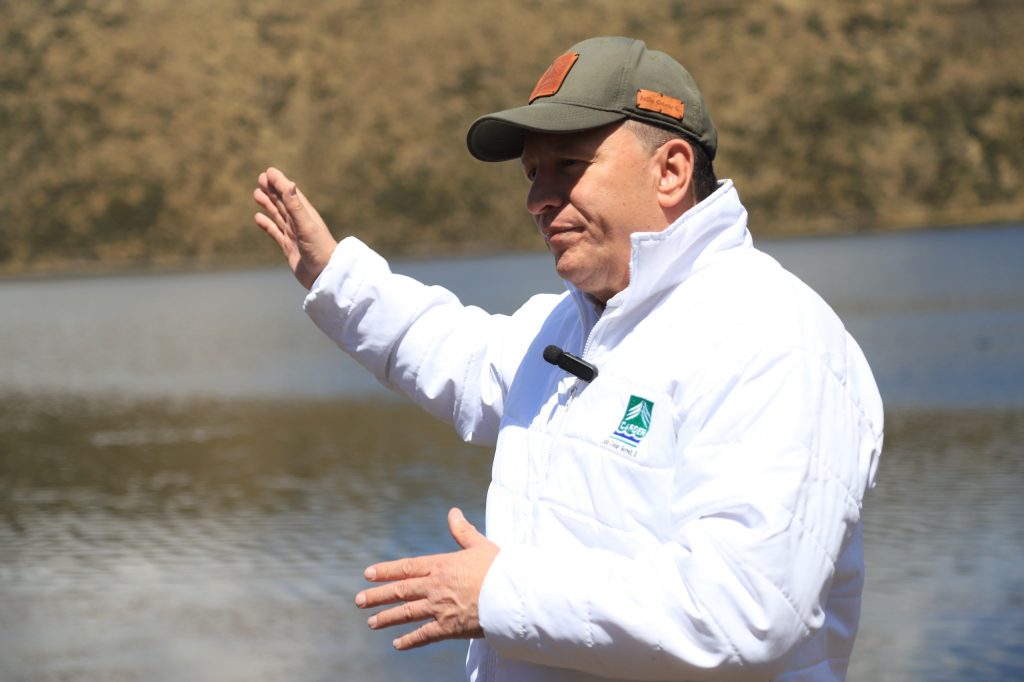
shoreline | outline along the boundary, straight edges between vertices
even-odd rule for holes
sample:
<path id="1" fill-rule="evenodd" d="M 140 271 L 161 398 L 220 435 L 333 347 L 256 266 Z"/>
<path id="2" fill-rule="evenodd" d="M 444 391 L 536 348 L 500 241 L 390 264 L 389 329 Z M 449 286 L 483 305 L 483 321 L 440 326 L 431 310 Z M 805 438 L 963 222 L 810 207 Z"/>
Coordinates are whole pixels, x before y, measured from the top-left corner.
<path id="1" fill-rule="evenodd" d="M 0 283 L 45 280 L 81 279 L 120 276 L 165 275 L 209 273 L 270 269 L 283 267 L 275 247 L 268 245 L 269 256 L 259 255 L 234 256 L 193 261 L 170 257 L 150 262 L 134 261 L 56 262 L 43 265 L 31 265 L 21 269 L 0 266 Z M 829 230 L 769 231 L 766 235 L 755 229 L 751 229 L 755 243 L 791 241 L 805 239 L 823 239 L 910 233 L 995 228 L 1011 228 L 1024 224 L 1024 215 L 1018 220 L 991 220 L 975 222 L 953 222 L 839 231 Z M 435 245 L 413 244 L 399 252 L 385 252 L 381 254 L 390 260 L 410 262 L 483 257 L 502 255 L 531 255 L 544 253 L 543 249 L 526 249 L 513 246 L 504 247 L 494 242 L 477 241 L 463 244 L 456 248 L 439 248 Z"/>

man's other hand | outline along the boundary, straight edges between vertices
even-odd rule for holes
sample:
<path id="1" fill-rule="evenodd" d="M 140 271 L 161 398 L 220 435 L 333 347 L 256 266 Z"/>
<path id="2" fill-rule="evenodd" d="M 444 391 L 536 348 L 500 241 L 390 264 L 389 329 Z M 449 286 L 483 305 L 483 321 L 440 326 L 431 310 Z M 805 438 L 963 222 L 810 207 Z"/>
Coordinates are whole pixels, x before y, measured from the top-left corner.
<path id="1" fill-rule="evenodd" d="M 320 215 L 295 184 L 278 169 L 272 167 L 258 176 L 258 188 L 254 190 L 253 197 L 262 210 L 255 215 L 255 223 L 280 246 L 295 277 L 308 290 L 329 261 L 337 244 Z"/>
<path id="2" fill-rule="evenodd" d="M 368 581 L 388 584 L 362 591 L 355 598 L 356 605 L 365 608 L 394 604 L 398 605 L 371 616 L 368 621 L 370 628 L 375 629 L 416 622 L 428 621 L 415 630 L 395 639 L 392 644 L 401 651 L 448 639 L 461 639 L 484 636 L 478 618 L 478 600 L 484 578 L 500 548 L 480 533 L 464 517 L 460 509 L 454 508 L 447 514 L 450 533 L 462 549 L 452 553 L 403 559 L 372 565 L 363 574 Z"/>

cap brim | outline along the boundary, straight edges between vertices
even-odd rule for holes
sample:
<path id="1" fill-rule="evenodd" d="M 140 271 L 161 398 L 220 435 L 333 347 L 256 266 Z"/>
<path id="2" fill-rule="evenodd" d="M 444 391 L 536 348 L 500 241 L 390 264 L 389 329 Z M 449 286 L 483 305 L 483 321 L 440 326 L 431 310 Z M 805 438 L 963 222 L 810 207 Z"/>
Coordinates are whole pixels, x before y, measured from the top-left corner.
<path id="1" fill-rule="evenodd" d="M 608 111 L 561 103 L 537 102 L 530 105 L 515 108 L 480 117 L 471 126 L 467 135 L 467 145 L 471 154 L 479 160 L 491 162 L 504 161 L 521 157 L 527 132 L 558 133 L 576 132 L 595 128 L 625 119 L 627 115 L 617 111 Z"/>

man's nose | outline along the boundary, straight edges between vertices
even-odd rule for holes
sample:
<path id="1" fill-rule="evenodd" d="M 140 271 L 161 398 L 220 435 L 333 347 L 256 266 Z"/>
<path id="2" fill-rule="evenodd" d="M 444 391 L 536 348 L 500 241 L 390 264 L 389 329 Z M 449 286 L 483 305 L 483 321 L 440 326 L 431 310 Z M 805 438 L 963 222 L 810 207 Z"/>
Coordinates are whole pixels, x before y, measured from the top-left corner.
<path id="1" fill-rule="evenodd" d="M 538 172 L 532 180 L 527 196 L 526 205 L 529 212 L 537 218 L 553 209 L 559 208 L 564 201 L 563 192 L 548 174 Z"/>

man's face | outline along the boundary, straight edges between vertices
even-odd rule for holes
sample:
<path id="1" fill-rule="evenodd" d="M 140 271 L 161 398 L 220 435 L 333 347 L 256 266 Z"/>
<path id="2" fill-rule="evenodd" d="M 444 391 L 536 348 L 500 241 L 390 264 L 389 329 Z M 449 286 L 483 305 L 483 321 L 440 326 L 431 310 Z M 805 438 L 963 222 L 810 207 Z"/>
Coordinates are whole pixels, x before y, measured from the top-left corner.
<path id="1" fill-rule="evenodd" d="M 656 159 L 626 126 L 614 124 L 593 130 L 564 134 L 527 134 L 522 161 L 530 186 L 527 198 L 527 207 L 554 258 L 558 275 L 604 303 L 629 284 L 630 233 L 662 230 L 667 224 L 657 201 L 659 173 Z"/>

